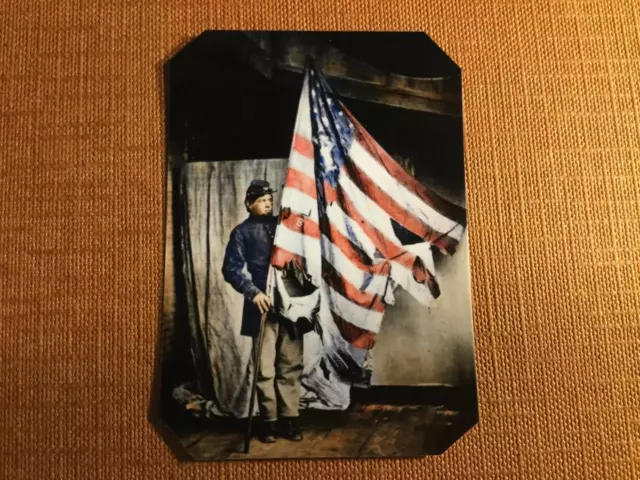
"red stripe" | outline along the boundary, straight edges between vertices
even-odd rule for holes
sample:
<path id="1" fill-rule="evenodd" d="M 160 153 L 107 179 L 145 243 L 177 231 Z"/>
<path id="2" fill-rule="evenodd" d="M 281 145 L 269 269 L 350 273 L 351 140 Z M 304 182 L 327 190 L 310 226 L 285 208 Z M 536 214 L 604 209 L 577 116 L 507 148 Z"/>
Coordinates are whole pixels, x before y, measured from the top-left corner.
<path id="1" fill-rule="evenodd" d="M 289 167 L 287 173 L 285 184 L 288 187 L 296 189 L 315 199 L 317 196 L 316 187 L 314 179 L 299 171 L 293 168 Z"/>
<path id="2" fill-rule="evenodd" d="M 356 267 L 368 273 L 383 276 L 388 276 L 390 272 L 391 266 L 388 261 L 380 262 L 372 265 L 368 263 L 366 254 L 348 238 L 343 235 L 332 223 L 328 222 L 328 229 L 327 236 L 331 241 L 351 262 Z"/>
<path id="3" fill-rule="evenodd" d="M 454 219 L 458 222 L 464 221 L 466 214 L 463 209 L 448 202 L 432 192 L 404 170 L 376 141 L 353 116 L 346 108 L 342 105 L 344 111 L 355 126 L 356 139 L 371 156 L 373 158 L 385 167 L 386 170 L 397 180 L 406 187 L 413 192 L 427 204 L 448 218 Z"/>
<path id="4" fill-rule="evenodd" d="M 385 305 L 380 295 L 369 293 L 361 290 L 349 282 L 327 261 L 323 257 L 322 266 L 322 275 L 324 280 L 337 292 L 355 304 L 367 309 L 382 313 L 385 311 Z"/>
<path id="5" fill-rule="evenodd" d="M 314 151 L 312 142 L 308 138 L 304 137 L 297 133 L 294 136 L 293 149 L 302 155 L 310 159 L 314 159 Z"/>
<path id="6" fill-rule="evenodd" d="M 280 217 L 280 224 L 285 226 L 290 230 L 300 234 L 309 236 L 319 240 L 320 237 L 320 230 L 318 224 L 308 217 L 302 215 L 291 211 L 291 208 L 283 208 Z"/>
<path id="7" fill-rule="evenodd" d="M 271 265 L 277 268 L 283 269 L 290 263 L 292 262 L 303 271 L 305 267 L 305 258 L 275 245 L 273 247 L 272 254 Z"/>
<path id="8" fill-rule="evenodd" d="M 344 190 L 339 187 L 335 188 L 325 181 L 324 186 L 325 198 L 328 203 L 335 201 L 341 205 L 347 215 L 354 221 L 359 224 L 365 234 L 369 237 L 376 247 L 385 258 L 396 262 L 411 270 L 415 281 L 419 283 L 423 283 L 427 285 L 434 297 L 439 296 L 439 288 L 437 282 L 433 273 L 428 270 L 420 258 L 413 253 L 404 249 L 391 241 L 381 232 L 361 216 L 359 212 Z M 332 240 L 338 245 L 340 240 L 336 240 L 341 236 L 348 241 L 333 225 L 331 229 Z M 385 275 L 389 275 L 389 270 L 386 270 L 377 274 Z M 386 262 L 378 264 L 387 267 L 391 267 L 389 263 Z"/>
<path id="9" fill-rule="evenodd" d="M 355 347 L 363 349 L 370 349 L 374 346 L 375 340 L 375 333 L 360 328 L 352 324 L 345 320 L 333 311 L 331 311 L 335 323 L 344 339 Z"/>
<path id="10" fill-rule="evenodd" d="M 328 221 L 328 229 L 327 236 L 330 240 L 347 258 L 357 268 L 365 272 L 376 275 L 384 276 L 388 276 L 390 272 L 391 266 L 389 262 L 385 261 L 374 264 L 368 263 L 366 254 L 359 249 L 350 239 L 346 237 L 333 225 Z M 316 239 L 320 239 L 320 227 L 315 221 L 308 217 L 292 211 L 290 208 L 283 208 L 280 215 L 280 224 L 292 231 L 300 234 L 309 236 Z"/>
<path id="11" fill-rule="evenodd" d="M 324 192 L 327 203 L 336 202 L 340 204 L 346 214 L 354 221 L 359 224 L 363 231 L 371 240 L 379 251 L 386 259 L 395 261 L 403 265 L 408 268 L 412 269 L 416 256 L 412 253 L 395 244 L 363 217 L 359 212 L 344 190 L 339 187 L 335 188 L 325 181 L 324 184 Z"/>
<path id="12" fill-rule="evenodd" d="M 329 285 L 346 298 L 363 307 L 380 312 L 384 311 L 384 304 L 379 296 L 364 292 L 347 281 L 326 259 L 322 258 L 322 268 L 323 276 Z M 286 209 L 281 214 L 281 224 L 292 231 L 318 239 L 320 238 L 320 231 L 318 225 L 308 218 Z M 293 262 L 302 267 L 305 261 L 302 256 L 292 253 L 278 246 L 274 246 L 274 251 L 272 265 L 283 269 L 288 262 Z M 372 266 L 363 264 L 361 260 L 351 262 L 357 267 L 370 274 L 389 276 L 390 271 L 390 263 L 385 261 Z M 344 237 L 345 242 L 350 242 Z M 357 254 L 351 249 L 354 255 Z"/>
<path id="13" fill-rule="evenodd" d="M 383 190 L 364 172 L 360 169 L 348 159 L 345 164 L 346 168 L 346 172 L 371 200 L 377 204 L 392 218 L 400 224 L 420 237 L 444 250 L 451 251 L 458 242 L 451 237 L 430 227 L 408 210 L 402 206 Z"/>
<path id="14" fill-rule="evenodd" d="M 369 306 L 374 300 L 370 294 L 365 294 L 344 279 L 329 262 L 322 258 L 323 266 L 323 273 L 328 272 L 327 282 L 342 295 L 365 308 L 370 308 Z M 342 249 L 348 249 L 344 253 L 354 266 L 372 275 L 386 276 L 390 274 L 391 265 L 389 261 L 385 261 L 372 265 L 368 265 L 363 262 L 352 243 L 332 226 L 331 230 L 335 240 L 340 238 L 334 245 Z M 310 219 L 295 213 L 283 211 L 281 218 L 281 224 L 293 231 L 319 239 L 320 233 L 318 225 Z M 429 288 L 435 299 L 439 296 L 439 287 L 433 274 L 428 271 L 419 257 L 407 252 L 407 255 L 399 258 L 406 258 L 413 257 L 412 265 L 404 265 L 412 270 L 414 280 L 419 283 L 424 284 Z M 274 246 L 272 263 L 273 267 L 284 268 L 290 262 L 294 262 L 300 269 L 305 270 L 306 266 L 305 258 L 280 247 Z M 376 305 L 375 311 L 384 311 L 384 306 Z M 333 281 L 337 274 L 342 279 L 338 282 Z M 303 221 L 299 225 L 299 220 Z"/>

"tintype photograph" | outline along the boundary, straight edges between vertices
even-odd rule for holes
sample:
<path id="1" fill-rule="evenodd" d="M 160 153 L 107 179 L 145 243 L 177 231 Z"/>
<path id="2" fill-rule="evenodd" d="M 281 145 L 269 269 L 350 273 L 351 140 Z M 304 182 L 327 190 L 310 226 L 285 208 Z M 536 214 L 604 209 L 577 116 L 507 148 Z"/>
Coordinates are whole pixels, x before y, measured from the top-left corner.
<path id="1" fill-rule="evenodd" d="M 168 431 L 181 459 L 208 460 L 351 457 L 409 457 L 442 453 L 478 421 L 471 302 L 464 160 L 461 68 L 423 32 L 353 32 L 206 31 L 186 44 L 165 64 L 167 171 L 165 274 L 155 421 Z"/>

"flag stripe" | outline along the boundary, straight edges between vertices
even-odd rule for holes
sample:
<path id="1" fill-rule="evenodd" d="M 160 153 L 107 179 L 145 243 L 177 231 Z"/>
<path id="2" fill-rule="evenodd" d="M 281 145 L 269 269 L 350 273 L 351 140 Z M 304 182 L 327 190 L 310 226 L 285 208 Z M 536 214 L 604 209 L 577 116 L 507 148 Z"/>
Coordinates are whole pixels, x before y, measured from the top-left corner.
<path id="1" fill-rule="evenodd" d="M 390 223 L 387 232 L 382 232 L 375 227 L 370 221 L 361 214 L 363 210 L 371 214 L 371 212 L 365 208 L 358 208 L 365 205 L 358 205 L 352 201 L 352 197 L 348 195 L 344 188 L 334 188 L 328 182 L 324 182 L 324 186 L 325 198 L 327 202 L 335 202 L 341 204 L 344 208 L 345 212 L 353 221 L 357 223 L 384 257 L 399 263 L 408 268 L 412 268 L 415 261 L 415 255 L 401 247 L 397 238 L 393 232 Z M 378 225 L 383 224 L 379 220 L 387 216 L 382 212 L 382 217 L 378 216 Z M 363 194 L 363 198 L 368 203 L 365 196 Z M 372 215 L 376 215 L 375 211 Z M 358 202 L 362 204 L 365 202 Z"/>
<path id="2" fill-rule="evenodd" d="M 330 286 L 327 282 L 323 281 L 323 288 L 327 294 L 330 309 L 355 326 L 377 333 L 379 332 L 381 321 L 382 321 L 383 313 L 366 309 L 350 301 Z"/>
<path id="3" fill-rule="evenodd" d="M 274 246 L 272 257 L 272 265 L 277 268 L 283 269 L 292 261 L 300 270 L 305 270 L 306 262 L 305 256 L 297 254 L 279 246 Z M 431 297 L 428 289 L 413 282 L 416 286 L 407 289 L 412 296 L 417 296 L 417 299 L 423 303 L 427 304 L 427 299 Z M 342 311 L 348 310 L 344 308 L 344 302 L 349 302 L 349 299 L 342 297 L 344 299 Z M 336 294 L 339 295 L 344 295 L 344 292 L 340 294 L 340 288 L 338 286 Z M 333 289 L 333 287 L 328 281 L 325 285 Z M 380 311 L 384 313 L 384 308 Z M 377 278 L 382 279 L 382 277 Z"/>
<path id="4" fill-rule="evenodd" d="M 413 279 L 412 269 L 416 260 L 415 254 L 388 241 L 362 218 L 357 215 L 357 211 L 353 209 L 352 213 L 356 214 L 352 225 L 353 231 L 365 233 L 367 239 L 376 243 L 379 250 L 385 257 L 392 260 L 393 267 L 388 271 L 388 264 L 381 262 L 376 266 L 364 264 L 359 255 L 355 253 L 349 239 L 344 236 L 335 223 L 331 221 L 329 235 L 333 241 L 326 237 L 322 239 L 322 248 L 318 244 L 307 241 L 301 238 L 292 238 L 289 233 L 306 233 L 311 237 L 317 239 L 319 235 L 319 226 L 307 215 L 300 215 L 296 212 L 292 212 L 287 220 L 281 223 L 288 229 L 277 232 L 275 244 L 283 248 L 293 249 L 295 253 L 312 258 L 324 257 L 338 268 L 343 274 L 347 274 L 351 282 L 355 285 L 364 285 L 366 277 L 362 272 L 374 275 L 370 286 L 373 291 L 380 282 L 386 282 L 385 277 L 390 274 L 394 281 L 403 285 Z M 423 295 L 429 289 L 417 288 L 411 289 L 412 296 Z M 304 198 L 311 200 L 307 195 L 298 195 L 297 200 L 290 205 L 301 205 L 300 200 Z M 425 265 L 428 271 L 433 271 L 432 262 L 426 260 Z M 345 194 L 343 205 L 349 206 L 349 201 Z M 361 272 L 353 272 L 356 268 Z M 303 222 L 298 226 L 298 221 Z"/>
<path id="5" fill-rule="evenodd" d="M 428 305 L 433 298 L 431 293 L 427 286 L 419 284 L 413 281 L 411 272 L 401 265 L 394 263 L 391 271 L 391 275 L 397 283 L 403 285 L 409 294 L 421 303 Z M 305 256 L 294 253 L 278 246 L 274 246 L 272 265 L 278 268 L 284 268 L 288 262 L 292 261 L 296 263 L 298 267 L 304 270 L 305 263 Z M 382 277 L 374 277 L 374 282 L 376 278 L 380 280 L 387 280 Z"/>
<path id="6" fill-rule="evenodd" d="M 416 192 L 405 187 L 385 169 L 383 165 L 374 159 L 370 153 L 358 142 L 353 142 L 349 154 L 349 158 L 358 170 L 360 174 L 374 182 L 379 188 L 401 204 L 402 200 L 406 202 L 409 210 L 414 214 L 419 217 L 422 222 L 431 226 L 441 235 L 445 234 L 459 241 L 462 233 L 462 227 L 456 222 L 442 215 L 419 197 Z"/>
<path id="7" fill-rule="evenodd" d="M 313 160 L 314 156 L 314 148 L 312 143 L 310 139 L 298 133 L 295 133 L 294 138 L 293 149 L 302 155 L 302 156 Z"/>
<path id="8" fill-rule="evenodd" d="M 333 224 L 330 223 L 325 227 L 327 236 L 323 238 L 322 252 L 332 253 L 335 246 L 353 266 L 367 273 L 387 276 L 390 270 L 388 262 L 380 262 L 373 264 L 368 260 L 364 253 L 337 229 Z M 283 230 L 278 236 L 275 242 L 281 246 L 285 247 L 289 245 L 303 242 L 304 240 L 290 234 L 305 235 L 314 239 L 320 239 L 320 228 L 318 224 L 310 218 L 287 209 L 283 209 L 280 222 L 281 226 L 285 227 L 289 232 Z"/>
<path id="9" fill-rule="evenodd" d="M 452 219 L 456 219 L 459 223 L 464 221 L 466 217 L 464 209 L 449 203 L 427 188 L 403 169 L 379 144 L 351 113 L 351 112 L 342 105 L 344 112 L 355 126 L 354 130 L 357 142 L 370 153 L 371 158 L 378 162 L 395 178 L 402 184 L 415 193 L 426 203 L 446 217 Z"/>
<path id="10" fill-rule="evenodd" d="M 295 263 L 302 271 L 304 268 L 306 261 L 304 256 L 297 254 L 275 245 L 273 248 L 272 255 L 271 265 L 280 269 L 284 268 L 291 262 Z"/>
<path id="11" fill-rule="evenodd" d="M 435 270 L 431 248 L 431 246 L 427 243 L 416 243 L 418 244 L 406 245 L 402 247 L 409 252 L 417 257 L 421 258 L 425 264 L 426 268 L 431 272 L 435 272 Z"/>
<path id="12" fill-rule="evenodd" d="M 353 303 L 368 310 L 384 313 L 385 307 L 381 297 L 379 295 L 360 290 L 343 277 L 326 259 L 323 259 L 322 266 L 322 276 L 326 283 L 330 286 L 338 293 Z"/>
<path id="13" fill-rule="evenodd" d="M 355 347 L 363 349 L 370 349 L 374 346 L 375 340 L 375 333 L 355 326 L 332 311 L 331 312 L 333 319 L 337 326 L 340 333 L 344 339 Z"/>
<path id="14" fill-rule="evenodd" d="M 327 235 L 328 241 L 334 245 L 356 266 L 362 270 L 371 273 L 379 275 L 388 275 L 389 271 L 388 262 L 371 263 L 371 260 L 363 256 L 363 251 L 352 243 L 349 238 L 345 237 L 333 224 L 329 223 Z"/>
<path id="15" fill-rule="evenodd" d="M 320 260 L 322 256 L 319 239 L 307 235 L 303 235 L 286 227 L 286 225 L 280 224 L 277 230 L 274 240 L 274 246 L 286 250 L 303 258 L 308 259 L 305 263 L 307 272 L 312 278 L 317 285 L 321 275 L 321 265 Z M 272 265 L 276 265 L 272 260 Z"/>
<path id="16" fill-rule="evenodd" d="M 317 195 L 316 187 L 314 179 L 297 170 L 293 168 L 288 168 L 287 173 L 285 184 L 287 188 L 288 187 L 296 189 L 315 199 Z"/>
<path id="17" fill-rule="evenodd" d="M 293 211 L 312 219 L 317 220 L 318 216 L 317 200 L 294 188 L 285 188 L 283 193 L 282 204 L 283 208 L 289 207 Z"/>
<path id="18" fill-rule="evenodd" d="M 351 219 L 340 207 L 336 202 L 334 202 L 326 207 L 325 214 L 334 227 L 343 235 L 351 239 L 362 250 L 371 258 L 375 256 L 376 249 L 375 245 L 362 229 L 359 224 Z"/>
<path id="19" fill-rule="evenodd" d="M 388 275 L 390 272 L 390 265 L 380 267 L 374 266 L 373 268 L 363 265 L 356 264 L 332 243 L 330 239 L 323 235 L 321 239 L 322 245 L 323 258 L 333 265 L 338 271 L 354 285 L 359 287 L 361 291 L 368 291 L 380 293 L 384 291 L 388 282 Z"/>
<path id="20" fill-rule="evenodd" d="M 385 234 L 374 227 L 367 219 L 360 215 L 360 211 L 347 194 L 339 185 L 336 189 L 326 182 L 324 182 L 325 201 L 340 203 L 344 208 L 346 212 L 362 229 L 365 233 L 374 243 L 383 256 L 393 262 L 390 275 L 396 283 L 400 284 L 415 298 L 422 303 L 426 304 L 434 298 L 431 290 L 436 291 L 438 287 L 433 271 L 433 263 L 430 257 L 427 261 L 422 261 L 422 266 L 425 271 L 424 276 L 419 274 L 422 270 L 419 266 L 417 255 L 399 245 L 397 239 L 394 234 L 395 242 L 390 240 Z M 366 207 L 366 196 L 362 196 L 361 206 Z M 421 280 L 427 280 L 427 285 L 422 285 Z M 385 224 L 378 220 L 377 225 Z M 374 205 L 371 201 L 367 205 Z"/>
<path id="21" fill-rule="evenodd" d="M 391 223 L 391 219 L 385 211 L 362 192 L 347 175 L 341 175 L 335 188 L 325 181 L 323 185 L 325 193 L 325 199 L 328 203 L 334 201 L 339 203 L 347 215 L 359 224 L 376 245 L 377 248 L 382 252 L 379 245 L 383 239 L 388 243 L 393 244 L 401 248 L 401 244 L 396 236 Z M 367 228 L 373 229 L 373 238 Z"/>
<path id="22" fill-rule="evenodd" d="M 320 237 L 320 230 L 318 224 L 312 220 L 304 216 L 285 208 L 282 211 L 280 217 L 280 224 L 292 231 L 303 235 L 307 235 L 318 240 Z"/>
<path id="23" fill-rule="evenodd" d="M 315 172 L 313 159 L 304 156 L 296 150 L 293 150 L 290 155 L 288 167 L 293 168 L 306 175 L 312 179 L 315 179 Z"/>
<path id="24" fill-rule="evenodd" d="M 427 225 L 412 212 L 398 203 L 394 198 L 381 188 L 366 174 L 354 165 L 347 161 L 345 164 L 346 170 L 341 171 L 342 174 L 347 173 L 351 178 L 352 182 L 361 187 L 365 195 L 369 198 L 371 202 L 377 204 L 387 215 L 406 228 L 427 241 L 435 245 L 448 251 L 453 251 L 455 245 L 458 241 L 446 235 L 445 233 L 437 231 Z M 341 180 L 345 177 L 341 174 Z"/>
<path id="25" fill-rule="evenodd" d="M 321 238 L 322 243 L 316 238 L 303 235 L 286 227 L 278 230 L 274 244 L 278 249 L 287 251 L 291 255 L 296 255 L 301 258 L 324 258 L 352 284 L 364 290 L 376 293 L 383 292 L 386 287 L 388 280 L 387 274 L 390 268 L 386 268 L 382 274 L 375 273 L 375 269 L 361 264 L 356 264 L 350 259 L 325 236 Z M 281 268 L 284 264 L 281 255 L 271 263 Z M 320 266 L 307 265 L 309 271 Z M 312 276 L 318 272 L 308 271 Z M 286 261 L 292 260 L 287 257 Z M 366 289 L 361 287 L 366 285 Z"/>
<path id="26" fill-rule="evenodd" d="M 424 305 L 429 305 L 431 301 L 434 297 L 427 285 L 416 282 L 413 274 L 412 269 L 408 269 L 403 265 L 393 261 L 390 275 L 393 280 L 404 288 L 411 296 Z"/>

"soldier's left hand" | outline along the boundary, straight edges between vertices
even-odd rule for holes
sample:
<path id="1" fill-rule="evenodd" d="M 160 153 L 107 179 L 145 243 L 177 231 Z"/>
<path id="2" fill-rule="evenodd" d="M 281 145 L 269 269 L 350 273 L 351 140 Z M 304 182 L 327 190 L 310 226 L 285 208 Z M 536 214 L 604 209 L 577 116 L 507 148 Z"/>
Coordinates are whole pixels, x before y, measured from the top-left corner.
<path id="1" fill-rule="evenodd" d="M 264 293 L 260 292 L 254 297 L 252 301 L 259 309 L 262 315 L 263 314 L 267 313 L 272 304 L 270 298 Z"/>

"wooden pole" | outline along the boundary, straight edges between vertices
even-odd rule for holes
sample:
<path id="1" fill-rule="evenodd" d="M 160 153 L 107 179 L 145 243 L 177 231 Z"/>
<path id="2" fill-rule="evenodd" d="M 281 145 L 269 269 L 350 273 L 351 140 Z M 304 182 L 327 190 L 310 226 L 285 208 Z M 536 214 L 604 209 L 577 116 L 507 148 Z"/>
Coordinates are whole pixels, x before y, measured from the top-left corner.
<path id="1" fill-rule="evenodd" d="M 258 339 L 257 348 L 254 344 L 254 369 L 252 382 L 250 399 L 247 420 L 247 424 L 244 441 L 244 453 L 247 454 L 249 453 L 251 437 L 253 409 L 255 401 L 257 386 L 257 381 L 260 365 L 260 360 L 264 336 L 264 327 L 268 313 L 269 312 L 262 314 L 261 319 Z"/>

